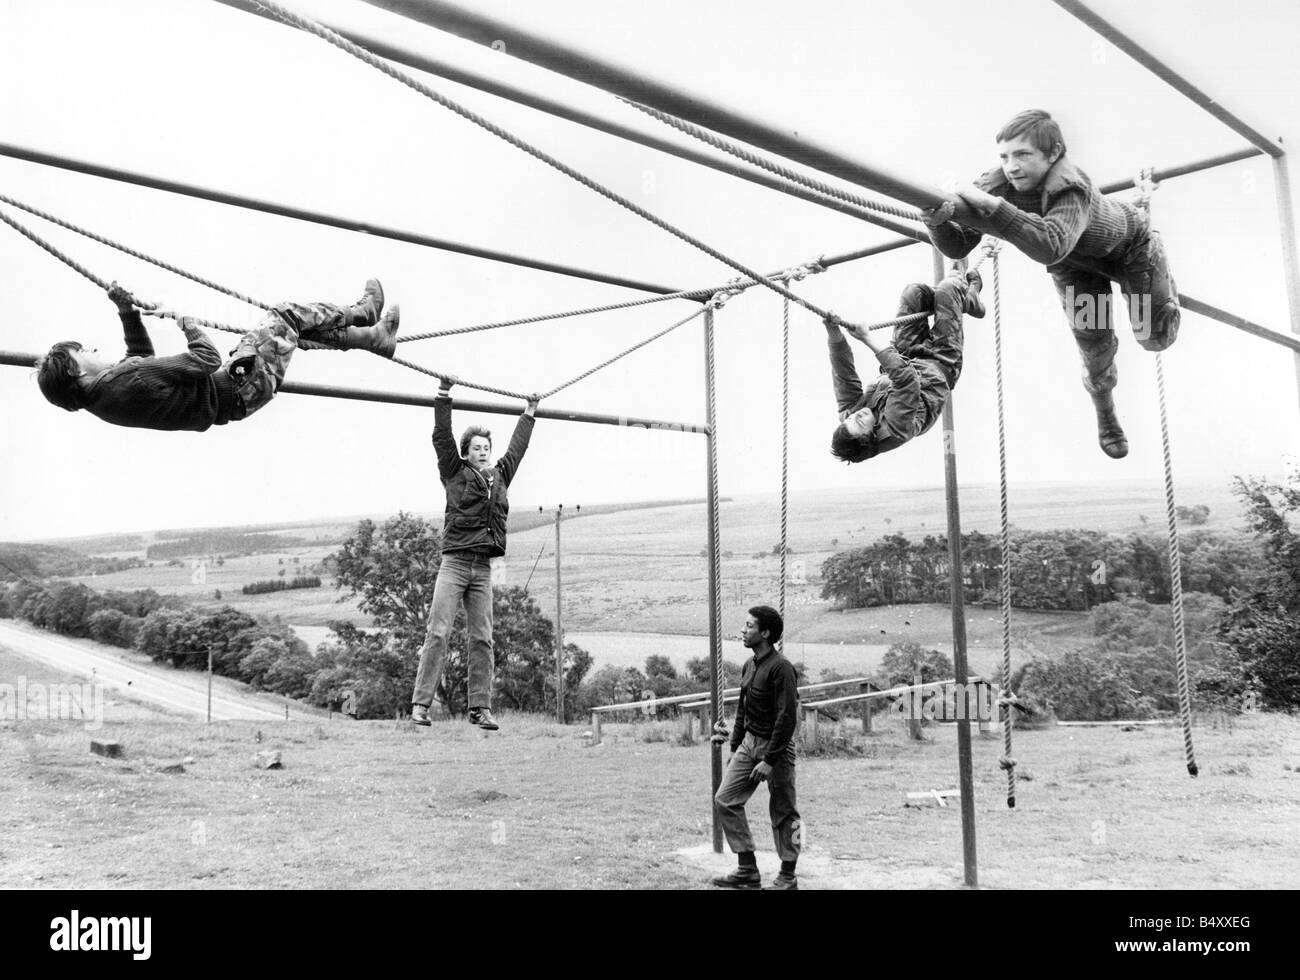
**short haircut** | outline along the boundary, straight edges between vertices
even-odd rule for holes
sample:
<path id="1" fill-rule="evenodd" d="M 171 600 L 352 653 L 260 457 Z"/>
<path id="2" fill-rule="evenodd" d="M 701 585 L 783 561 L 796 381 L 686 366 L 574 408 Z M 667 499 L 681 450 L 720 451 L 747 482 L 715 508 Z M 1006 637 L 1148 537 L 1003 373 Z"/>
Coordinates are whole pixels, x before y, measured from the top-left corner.
<path id="1" fill-rule="evenodd" d="M 42 393 L 49 402 L 70 412 L 78 411 L 86 405 L 85 393 L 80 384 L 82 370 L 72 355 L 84 349 L 80 343 L 70 341 L 57 343 L 42 357 L 37 361 L 37 383 Z"/>
<path id="2" fill-rule="evenodd" d="M 1044 110 L 1032 109 L 1020 112 L 1005 124 L 995 137 L 996 143 L 1022 136 L 1043 153 L 1050 156 L 1053 149 L 1059 145 L 1063 154 L 1067 148 L 1059 124 Z"/>
<path id="3" fill-rule="evenodd" d="M 462 458 L 466 456 L 472 439 L 476 436 L 486 438 L 491 446 L 492 438 L 490 430 L 485 427 L 477 425 L 473 425 L 466 428 L 463 433 L 460 442 L 460 454 Z"/>
<path id="4" fill-rule="evenodd" d="M 849 463 L 861 462 L 877 455 L 878 450 L 876 441 L 873 435 L 858 436 L 849 432 L 844 422 L 841 422 L 833 432 L 831 443 L 831 452 L 836 458 Z"/>
<path id="5" fill-rule="evenodd" d="M 768 641 L 774 644 L 780 640 L 783 634 L 783 620 L 779 612 L 772 607 L 765 605 L 759 605 L 749 609 L 748 614 L 753 617 L 760 632 L 765 631 L 769 633 Z"/>

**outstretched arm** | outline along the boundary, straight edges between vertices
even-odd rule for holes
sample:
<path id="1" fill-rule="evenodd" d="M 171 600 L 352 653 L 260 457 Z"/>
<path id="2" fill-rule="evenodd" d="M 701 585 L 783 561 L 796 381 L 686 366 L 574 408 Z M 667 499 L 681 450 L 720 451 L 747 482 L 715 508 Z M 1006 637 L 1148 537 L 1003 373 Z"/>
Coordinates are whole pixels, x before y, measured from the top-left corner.
<path id="1" fill-rule="evenodd" d="M 862 397 L 863 389 L 861 381 L 856 369 L 854 357 L 851 348 L 836 322 L 828 319 L 824 322 L 827 332 L 828 351 L 830 360 L 832 377 L 838 412 L 842 414 L 851 410 Z"/>
<path id="2" fill-rule="evenodd" d="M 202 330 L 190 317 L 180 316 L 176 321 L 187 339 L 188 349 L 187 353 L 154 358 L 154 362 L 156 366 L 173 370 L 183 376 L 207 376 L 215 372 L 222 364 L 221 355 L 208 339 Z"/>
<path id="3" fill-rule="evenodd" d="M 456 378 L 450 377 L 442 381 L 434 403 L 435 413 L 435 425 L 432 436 L 432 440 L 438 462 L 440 476 L 444 480 L 449 479 L 457 473 L 464 464 L 459 454 L 452 430 L 452 409 L 451 388 Z"/>
<path id="4" fill-rule="evenodd" d="M 497 467 L 507 486 L 510 484 L 527 450 L 535 422 L 535 414 L 539 399 L 538 395 L 531 395 L 528 400 L 526 409 L 519 418 L 506 453 L 498 463 Z"/>
<path id="5" fill-rule="evenodd" d="M 108 288 L 108 295 L 117 308 L 123 326 L 127 357 L 151 357 L 156 354 L 132 295 L 115 281 Z"/>
<path id="6" fill-rule="evenodd" d="M 959 192 L 959 196 L 979 215 L 982 228 L 990 234 L 1010 242 L 1035 261 L 1050 265 L 1062 262 L 1074 249 L 1088 224 L 1088 196 L 1084 188 L 1070 187 L 1052 197 L 1044 215 L 1037 215 L 1024 211 L 1005 200 L 972 186 Z"/>

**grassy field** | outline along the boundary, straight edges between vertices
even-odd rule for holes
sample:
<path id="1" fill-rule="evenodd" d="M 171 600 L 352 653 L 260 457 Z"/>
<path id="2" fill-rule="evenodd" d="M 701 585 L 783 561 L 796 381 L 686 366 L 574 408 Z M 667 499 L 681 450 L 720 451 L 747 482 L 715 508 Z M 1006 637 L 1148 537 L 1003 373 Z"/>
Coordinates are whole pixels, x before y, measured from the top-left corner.
<path id="1" fill-rule="evenodd" d="M 501 734 L 488 735 L 456 721 L 421 729 L 395 722 L 186 723 L 142 717 L 109 720 L 103 734 L 124 743 L 126 757 L 112 761 L 89 754 L 87 733 L 71 722 L 0 723 L 0 887 L 385 888 L 698 888 L 732 860 L 709 850 L 709 750 L 704 744 L 682 745 L 672 723 L 609 724 L 602 745 L 592 747 L 584 729 L 506 713 Z M 994 888 L 1283 889 L 1300 881 L 1300 853 L 1293 831 L 1300 817 L 1300 719 L 1259 714 L 1195 730 L 1201 777 L 1187 777 L 1177 728 L 1060 728 L 1015 734 L 1020 779 L 1017 809 L 1007 810 L 999 739 L 975 738 L 974 765 L 981 884 Z M 799 760 L 799 799 L 808 841 L 800 867 L 803 888 L 956 888 L 962 884 L 959 808 L 907 805 L 906 793 L 955 787 L 955 726 L 931 725 L 923 742 L 908 742 L 895 721 L 868 737 L 844 728 L 855 756 Z M 765 789 L 750 806 L 763 868 L 775 861 L 765 824 Z M 255 769 L 252 756 L 264 748 L 283 752 L 283 770 Z M 163 765 L 189 757 L 182 773 L 164 772 Z"/>

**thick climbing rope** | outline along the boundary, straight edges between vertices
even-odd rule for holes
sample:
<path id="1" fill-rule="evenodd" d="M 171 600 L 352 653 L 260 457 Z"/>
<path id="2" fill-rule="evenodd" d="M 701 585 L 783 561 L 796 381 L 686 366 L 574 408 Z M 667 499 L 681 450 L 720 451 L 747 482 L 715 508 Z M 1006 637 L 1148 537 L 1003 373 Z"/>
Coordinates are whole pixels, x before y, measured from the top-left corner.
<path id="1" fill-rule="evenodd" d="M 754 281 L 797 303 L 823 319 L 830 317 L 829 312 L 781 287 L 758 272 L 747 267 L 576 170 L 455 101 L 437 92 L 395 66 L 317 22 L 294 12 L 270 0 L 254 0 L 258 6 L 268 10 L 285 23 L 309 33 L 331 44 L 549 166 L 742 274 L 746 278 Z"/>
<path id="2" fill-rule="evenodd" d="M 579 382 L 660 338 L 703 315 L 706 311 L 719 305 L 711 301 L 684 318 L 661 330 L 634 345 L 590 368 L 573 378 L 543 393 L 542 397 L 547 398 Z"/>
<path id="3" fill-rule="evenodd" d="M 702 295 L 703 290 L 693 289 L 606 305 L 531 316 L 415 334 L 398 338 L 399 343 L 459 335 L 514 326 L 615 311 L 672 300 Z"/>
<path id="4" fill-rule="evenodd" d="M 1194 756 L 1191 727 L 1191 714 L 1184 617 L 1179 534 L 1178 535 L 1170 443 L 1167 419 L 1165 387 L 1162 353 L 1156 352 L 1156 368 L 1163 455 L 1163 465 L 1168 529 L 1171 596 L 1179 704 L 1179 713 L 1183 736 L 1187 769 L 1190 776 L 1196 777 L 1199 771 Z"/>
<path id="5" fill-rule="evenodd" d="M 1182 730 L 1187 770 L 1190 776 L 1196 777 L 1199 771 L 1194 755 L 1191 725 L 1191 704 L 1187 660 L 1180 546 L 1175 499 L 1171 444 L 1168 428 L 1165 381 L 1162 352 L 1156 352 L 1156 375 L 1162 446 L 1163 472 L 1167 518 L 1171 597 L 1180 721 Z M 1135 184 L 1138 190 L 1137 205 L 1150 213 L 1151 197 L 1156 188 L 1152 168 L 1143 168 Z M 1149 310 L 1147 315 L 1154 317 L 1156 310 Z"/>
<path id="6" fill-rule="evenodd" d="M 104 280 L 41 237 L 37 235 L 24 225 L 0 210 L 0 221 L 4 222 L 57 259 L 65 264 L 98 286 L 106 292 L 110 287 L 110 283 Z"/>
<path id="7" fill-rule="evenodd" d="M 1008 492 L 1000 284 L 999 243 L 991 242 L 983 255 L 992 259 L 993 310 L 1000 488 L 1000 546 L 1001 556 L 1000 593 L 1002 640 L 1000 719 L 1003 732 L 1003 754 L 1000 764 L 1007 774 L 1007 806 L 1014 809 L 1016 800 L 1016 766 L 1012 749 L 1013 714 L 1011 675 L 1011 562 Z"/>
<path id="8" fill-rule="evenodd" d="M 264 310 L 270 310 L 271 306 L 251 297 L 144 253 L 138 251 L 86 229 L 66 221 L 54 215 L 4 195 L 0 193 L 0 201 L 27 212 L 82 236 L 133 257 Z M 99 282 L 93 277 L 89 277 L 94 281 Z"/>
<path id="9" fill-rule="evenodd" d="M 921 214 L 918 210 L 863 197 L 837 188 L 758 155 L 742 146 L 695 124 L 652 107 L 626 99 L 619 100 L 664 123 L 713 147 L 736 157 L 747 163 L 775 174 L 787 181 L 813 190 L 824 196 L 853 205 L 858 208 L 907 220 L 921 221 Z M 871 215 L 861 215 L 869 220 Z"/>
<path id="10" fill-rule="evenodd" d="M 33 208 L 29 208 L 11 199 L 0 196 L 5 202 L 126 253 L 268 311 L 273 307 L 208 280 L 133 250 Z M 0 210 L 0 220 L 9 225 L 25 237 L 105 291 L 111 287 L 109 283 L 15 219 Z M 527 400 L 527 395 L 463 379 L 454 379 L 462 386 L 508 397 Z M 201 327 L 242 335 L 246 330 L 228 324 L 186 315 L 185 319 Z M 148 303 L 135 298 L 134 301 L 144 315 L 180 320 L 182 316 L 172 311 L 158 309 L 156 304 Z M 397 357 L 391 357 L 392 361 L 415 371 L 446 381 L 453 376 L 431 370 Z M 303 338 L 298 345 L 303 348 L 334 350 L 339 348 Z"/>
<path id="11" fill-rule="evenodd" d="M 398 343 L 451 336 L 541 322 L 615 311 L 679 299 L 711 296 L 721 291 L 734 289 L 739 281 L 734 279 L 726 285 L 690 289 L 617 303 L 479 324 L 409 335 L 398 339 Z M 806 274 L 825 272 L 825 267 L 815 260 L 768 278 L 777 279 L 797 278 L 802 279 Z"/>

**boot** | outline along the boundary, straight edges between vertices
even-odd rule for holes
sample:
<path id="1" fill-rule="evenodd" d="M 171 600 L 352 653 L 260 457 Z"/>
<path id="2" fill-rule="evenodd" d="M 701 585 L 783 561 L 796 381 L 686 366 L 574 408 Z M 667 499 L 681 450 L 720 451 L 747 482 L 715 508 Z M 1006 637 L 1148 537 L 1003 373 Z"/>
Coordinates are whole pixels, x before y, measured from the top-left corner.
<path id="1" fill-rule="evenodd" d="M 378 279 L 367 279 L 363 297 L 347 310 L 346 321 L 348 326 L 368 327 L 376 324 L 384 307 L 384 291 Z"/>
<path id="2" fill-rule="evenodd" d="M 1106 455 L 1117 460 L 1128 455 L 1128 441 L 1117 417 L 1112 392 L 1107 391 L 1091 395 L 1097 415 L 1098 435 L 1099 444 Z"/>
<path id="3" fill-rule="evenodd" d="M 366 350 L 390 359 L 396 351 L 396 336 L 400 320 L 400 306 L 394 304 L 374 326 L 347 326 L 341 348 Z"/>
<path id="4" fill-rule="evenodd" d="M 982 278 L 978 270 L 972 270 L 966 273 L 966 280 L 969 286 L 965 302 L 964 312 L 975 318 L 983 318 L 986 314 L 986 309 L 980 296 L 980 291 L 982 287 Z"/>

